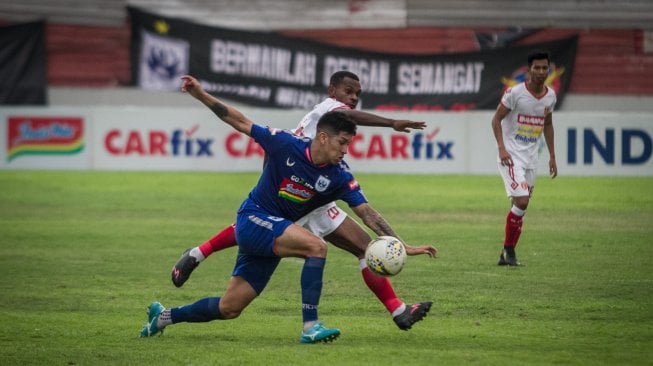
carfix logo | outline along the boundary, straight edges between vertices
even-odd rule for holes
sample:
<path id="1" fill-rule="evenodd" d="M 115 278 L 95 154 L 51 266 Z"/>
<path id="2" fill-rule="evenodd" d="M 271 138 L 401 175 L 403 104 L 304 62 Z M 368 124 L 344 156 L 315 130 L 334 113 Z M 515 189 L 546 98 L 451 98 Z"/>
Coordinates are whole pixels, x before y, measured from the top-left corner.
<path id="1" fill-rule="evenodd" d="M 411 135 L 399 134 L 393 134 L 389 136 L 378 134 L 367 135 L 360 133 L 354 137 L 349 147 L 348 154 L 354 159 L 370 159 L 377 158 L 385 160 L 454 160 L 453 150 L 454 142 L 450 140 L 436 139 L 441 130 L 439 127 L 433 130 L 425 133 L 419 132 Z"/>
<path id="2" fill-rule="evenodd" d="M 76 154 L 83 150 L 84 146 L 83 133 L 83 119 L 78 117 L 35 117 L 17 116 L 8 118 L 7 130 L 7 161 L 10 161 L 22 155 L 31 155 Z"/>
<path id="3" fill-rule="evenodd" d="M 131 156 L 135 155 L 152 157 L 155 156 L 210 157 L 214 155 L 212 149 L 214 140 L 210 138 L 202 138 L 196 135 L 200 125 L 196 125 L 187 130 L 175 129 L 171 131 L 157 130 L 140 130 L 134 129 L 130 130 L 112 129 L 107 132 L 104 137 L 104 145 L 107 152 L 112 155 L 123 156 Z"/>

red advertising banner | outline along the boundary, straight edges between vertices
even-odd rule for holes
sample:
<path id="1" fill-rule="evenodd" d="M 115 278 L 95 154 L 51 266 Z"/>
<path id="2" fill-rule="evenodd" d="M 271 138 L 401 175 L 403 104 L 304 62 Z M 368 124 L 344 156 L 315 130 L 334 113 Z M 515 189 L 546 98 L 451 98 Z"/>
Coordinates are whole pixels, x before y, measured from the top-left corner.
<path id="1" fill-rule="evenodd" d="M 77 117 L 49 117 L 11 116 L 7 122 L 7 161 L 10 161 L 21 155 L 75 154 L 83 150 L 84 146 L 84 122 L 83 118 Z"/>

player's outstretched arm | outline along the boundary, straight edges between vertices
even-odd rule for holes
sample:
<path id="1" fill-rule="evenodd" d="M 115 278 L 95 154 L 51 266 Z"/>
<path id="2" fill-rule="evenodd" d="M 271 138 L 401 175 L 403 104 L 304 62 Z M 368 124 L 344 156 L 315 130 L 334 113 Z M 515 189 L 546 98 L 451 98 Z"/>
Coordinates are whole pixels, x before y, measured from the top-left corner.
<path id="1" fill-rule="evenodd" d="M 362 220 L 377 236 L 387 235 L 395 237 L 402 241 L 405 245 L 407 254 L 412 256 L 415 255 L 425 254 L 431 257 L 437 257 L 437 250 L 435 247 L 428 245 L 414 247 L 407 244 L 396 233 L 379 213 L 368 204 L 365 203 L 352 208 L 353 212 L 362 219 Z"/>
<path id="2" fill-rule="evenodd" d="M 182 81 L 182 91 L 186 92 L 204 104 L 222 120 L 240 132 L 251 136 L 251 127 L 253 123 L 237 109 L 222 102 L 204 90 L 198 80 L 188 74 L 181 77 Z"/>
<path id="3" fill-rule="evenodd" d="M 426 122 L 406 120 L 398 120 L 384 117 L 374 114 L 356 110 L 348 109 L 343 109 L 342 111 L 350 116 L 358 125 L 365 126 L 389 127 L 399 132 L 410 132 L 410 129 L 424 129 L 426 126 Z"/>

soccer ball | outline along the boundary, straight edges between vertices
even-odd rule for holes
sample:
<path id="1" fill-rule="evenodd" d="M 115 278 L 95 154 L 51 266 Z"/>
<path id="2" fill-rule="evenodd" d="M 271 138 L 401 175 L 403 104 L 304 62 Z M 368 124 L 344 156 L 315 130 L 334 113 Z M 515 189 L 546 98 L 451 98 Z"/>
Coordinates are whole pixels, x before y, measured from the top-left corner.
<path id="1" fill-rule="evenodd" d="M 396 275 L 402 270 L 406 260 L 407 254 L 403 243 L 397 238 L 390 236 L 380 236 L 369 243 L 365 253 L 366 262 L 369 269 L 374 273 L 378 275 L 387 277 Z"/>

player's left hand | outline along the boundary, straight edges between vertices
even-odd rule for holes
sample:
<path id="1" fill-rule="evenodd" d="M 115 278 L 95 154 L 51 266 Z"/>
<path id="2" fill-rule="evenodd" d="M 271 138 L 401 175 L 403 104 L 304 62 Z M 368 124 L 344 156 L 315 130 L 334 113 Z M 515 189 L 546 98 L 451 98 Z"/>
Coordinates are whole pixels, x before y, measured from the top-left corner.
<path id="1" fill-rule="evenodd" d="M 558 172 L 557 169 L 557 165 L 555 159 L 550 159 L 549 164 L 549 172 L 552 179 L 556 177 Z"/>
<path id="2" fill-rule="evenodd" d="M 394 120 L 393 123 L 393 129 L 399 132 L 406 132 L 406 133 L 410 132 L 410 129 L 417 129 L 421 130 L 425 128 L 427 123 L 423 122 L 419 122 L 407 120 Z"/>
<path id="3" fill-rule="evenodd" d="M 193 77 L 189 75 L 184 75 L 181 77 L 182 83 L 181 90 L 191 95 L 196 98 L 200 95 L 203 90 L 198 80 Z"/>
<path id="4" fill-rule="evenodd" d="M 438 249 L 430 245 L 425 245 L 413 247 L 414 246 L 405 245 L 407 255 L 412 256 L 420 255 L 425 254 L 432 258 L 437 258 L 437 255 Z"/>

